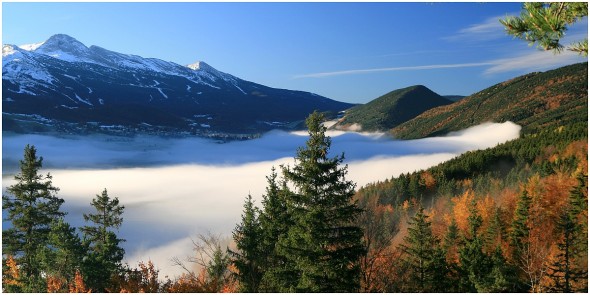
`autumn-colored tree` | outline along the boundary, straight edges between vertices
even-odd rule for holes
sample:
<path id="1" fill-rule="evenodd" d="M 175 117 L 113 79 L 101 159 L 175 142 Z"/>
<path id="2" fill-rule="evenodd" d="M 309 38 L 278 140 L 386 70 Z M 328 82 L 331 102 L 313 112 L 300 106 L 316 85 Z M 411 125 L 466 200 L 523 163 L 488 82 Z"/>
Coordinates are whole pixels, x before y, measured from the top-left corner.
<path id="1" fill-rule="evenodd" d="M 47 288 L 46 292 L 49 293 L 63 293 L 63 289 L 66 284 L 66 283 L 62 277 L 52 276 L 51 275 L 46 277 Z"/>
<path id="2" fill-rule="evenodd" d="M 571 190 L 568 204 L 561 210 L 562 212 L 556 226 L 556 230 L 559 238 L 555 246 L 556 254 L 549 271 L 549 275 L 553 281 L 551 287 L 553 291 L 569 293 L 572 292 L 587 292 L 587 278 L 588 274 L 586 265 L 580 263 L 582 259 L 587 260 L 587 235 L 584 235 L 584 222 L 587 226 L 587 221 L 580 220 L 579 216 L 587 207 L 583 199 L 584 178 L 578 176 L 578 185 Z"/>
<path id="3" fill-rule="evenodd" d="M 391 205 L 381 205 L 376 195 L 372 195 L 358 200 L 359 206 L 363 211 L 359 216 L 357 220 L 358 224 L 363 228 L 364 236 L 363 240 L 367 253 L 361 257 L 361 292 L 384 292 L 383 286 L 378 283 L 381 277 L 386 276 L 389 271 L 386 260 L 390 259 L 392 254 L 392 241 L 395 235 L 399 230 L 397 224 L 399 218 Z"/>
<path id="4" fill-rule="evenodd" d="M 113 289 L 109 289 L 110 292 L 129 293 L 155 293 L 163 291 L 158 277 L 159 273 L 150 259 L 147 263 L 141 262 L 138 263 L 138 268 L 131 269 L 127 267 L 124 271 L 115 278 L 114 277 Z M 84 285 L 77 288 L 85 289 Z"/>
<path id="5" fill-rule="evenodd" d="M 2 291 L 9 293 L 15 293 L 22 292 L 21 285 L 22 287 L 22 283 L 20 280 L 20 274 L 16 260 L 11 256 L 9 256 L 5 259 L 3 259 L 2 276 Z"/>
<path id="6" fill-rule="evenodd" d="M 198 268 L 197 272 L 196 270 L 177 257 L 173 257 L 174 264 L 184 269 L 185 273 L 178 282 L 173 282 L 171 288 L 177 290 L 183 290 L 191 292 L 202 292 L 215 293 L 219 292 L 233 280 L 230 255 L 222 249 L 220 236 L 209 233 L 205 235 L 199 234 L 197 240 L 193 240 L 193 247 L 195 254 L 184 259 L 189 263 Z M 234 273 L 238 270 L 233 269 Z M 191 291 L 190 288 L 196 288 Z"/>
<path id="7" fill-rule="evenodd" d="M 84 282 L 83 277 L 79 270 L 76 270 L 73 282 L 72 281 L 69 285 L 69 292 L 72 293 L 91 293 L 91 289 L 87 288 Z"/>

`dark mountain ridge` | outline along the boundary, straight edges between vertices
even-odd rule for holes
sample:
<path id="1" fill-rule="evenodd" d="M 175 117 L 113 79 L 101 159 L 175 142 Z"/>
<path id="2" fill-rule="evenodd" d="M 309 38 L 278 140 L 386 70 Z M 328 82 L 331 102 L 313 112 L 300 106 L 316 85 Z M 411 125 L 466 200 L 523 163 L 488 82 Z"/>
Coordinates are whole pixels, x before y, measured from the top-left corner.
<path id="1" fill-rule="evenodd" d="M 425 111 L 438 106 L 453 103 L 422 85 L 416 85 L 392 91 L 369 102 L 367 104 L 356 106 L 346 111 L 345 116 L 332 128 L 339 129 L 356 128 L 360 127 L 364 131 L 373 131 L 388 130 L 417 116 Z"/>
<path id="2" fill-rule="evenodd" d="M 314 110 L 336 112 L 349 108 L 353 105 L 336 101 L 308 92 L 273 88 L 247 81 L 217 70 L 202 61 L 186 66 L 153 58 L 147 58 L 114 52 L 97 46 L 88 47 L 70 36 L 60 34 L 53 36 L 40 45 L 19 47 L 12 45 L 3 45 L 3 130 L 24 132 L 53 130 L 62 128 L 70 131 L 79 129 L 88 130 L 124 129 L 130 132 L 144 129 L 202 134 L 217 132 L 236 133 L 258 133 L 273 129 L 289 129 L 301 122 Z"/>
<path id="3" fill-rule="evenodd" d="M 555 127 L 574 122 L 588 121 L 588 63 L 579 63 L 544 72 L 537 72 L 517 77 L 490 87 L 452 104 L 431 109 L 391 130 L 396 137 L 408 139 L 434 136 L 460 130 L 486 122 L 501 122 L 511 121 L 522 126 L 525 134 L 534 132 L 550 127 Z"/>

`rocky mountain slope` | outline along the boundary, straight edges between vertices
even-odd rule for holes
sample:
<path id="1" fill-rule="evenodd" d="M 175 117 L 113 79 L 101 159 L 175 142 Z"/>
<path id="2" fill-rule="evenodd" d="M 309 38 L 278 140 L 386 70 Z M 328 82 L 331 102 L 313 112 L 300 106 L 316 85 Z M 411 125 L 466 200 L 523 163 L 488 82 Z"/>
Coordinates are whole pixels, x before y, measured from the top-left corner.
<path id="1" fill-rule="evenodd" d="M 128 132 L 152 131 L 157 132 L 177 132 L 202 134 L 216 132 L 239 133 L 257 133 L 277 128 L 288 129 L 305 119 L 313 110 L 339 112 L 353 105 L 332 100 L 312 93 L 273 88 L 247 81 L 217 70 L 203 61 L 186 66 L 153 58 L 148 58 L 115 52 L 96 46 L 88 47 L 70 36 L 59 34 L 51 37 L 43 43 L 23 46 L 3 45 L 2 96 L 4 131 L 28 132 L 43 131 L 87 131 L 124 130 Z"/>

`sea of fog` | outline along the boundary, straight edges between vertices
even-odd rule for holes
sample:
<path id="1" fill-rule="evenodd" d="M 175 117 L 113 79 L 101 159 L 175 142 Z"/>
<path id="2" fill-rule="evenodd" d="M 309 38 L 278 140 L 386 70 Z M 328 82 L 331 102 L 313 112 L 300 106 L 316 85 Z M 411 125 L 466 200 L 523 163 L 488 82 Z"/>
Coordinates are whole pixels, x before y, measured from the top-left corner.
<path id="1" fill-rule="evenodd" d="M 82 213 L 91 212 L 90 201 L 105 188 L 125 206 L 124 221 L 119 236 L 125 239 L 126 259 L 130 265 L 151 259 L 164 275 L 175 276 L 183 271 L 172 264 L 171 257 L 183 258 L 192 254 L 192 237 L 209 232 L 228 237 L 240 218 L 245 197 L 250 193 L 259 204 L 266 185 L 266 177 L 274 166 L 293 165 L 296 148 L 306 145 L 307 133 L 274 131 L 254 140 L 221 143 L 201 138 L 188 138 L 176 139 L 153 137 L 120 138 L 107 136 L 60 137 L 2 134 L 2 190 L 14 183 L 13 177 L 26 144 L 36 145 L 39 156 L 43 156 L 43 173 L 50 172 L 55 186 L 60 188 L 58 195 L 65 200 L 63 210 L 68 212 L 66 218 L 74 227 L 83 225 Z M 467 151 L 491 147 L 519 136 L 520 126 L 507 122 L 502 124 L 488 123 L 440 137 L 402 141 L 378 133 L 328 132 L 332 139 L 331 155 L 345 154 L 345 162 L 348 166 L 348 179 L 357 183 L 357 188 L 372 182 L 430 167 Z M 3 221 L 3 228 L 9 226 Z"/>

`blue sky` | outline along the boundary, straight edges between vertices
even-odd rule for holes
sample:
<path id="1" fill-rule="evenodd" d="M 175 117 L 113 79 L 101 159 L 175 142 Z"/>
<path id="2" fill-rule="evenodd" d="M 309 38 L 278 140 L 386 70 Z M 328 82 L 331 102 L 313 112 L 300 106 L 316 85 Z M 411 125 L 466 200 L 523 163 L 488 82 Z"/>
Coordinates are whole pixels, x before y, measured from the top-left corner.
<path id="1" fill-rule="evenodd" d="M 505 35 L 497 18 L 520 13 L 521 3 L 20 3 L 4 2 L 2 6 L 2 43 L 19 45 L 40 42 L 57 33 L 68 34 L 88 46 L 97 45 L 111 50 L 186 64 L 201 60 L 220 70 L 243 79 L 273 87 L 309 91 L 342 101 L 364 103 L 390 91 L 421 83 L 442 95 L 453 94 L 468 95 L 513 77 L 533 71 L 545 70 L 573 63 L 587 61 L 587 58 L 568 53 L 557 55 L 539 51 L 524 42 Z M 587 18 L 567 31 L 566 42 L 588 37 Z"/>

